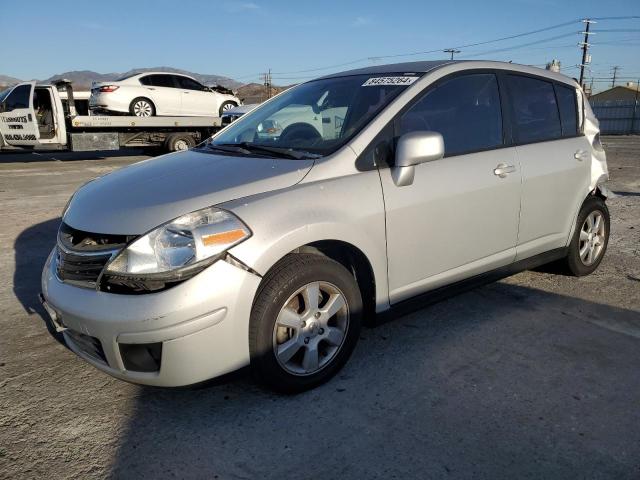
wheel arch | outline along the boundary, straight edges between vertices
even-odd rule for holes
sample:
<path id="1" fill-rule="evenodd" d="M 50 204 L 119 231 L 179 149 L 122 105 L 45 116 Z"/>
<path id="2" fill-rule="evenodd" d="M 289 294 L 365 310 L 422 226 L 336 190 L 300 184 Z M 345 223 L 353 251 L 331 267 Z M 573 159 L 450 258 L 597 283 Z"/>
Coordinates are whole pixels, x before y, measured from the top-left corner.
<path id="1" fill-rule="evenodd" d="M 153 99 L 152 99 L 148 96 L 141 95 L 133 98 L 129 103 L 129 110 L 130 112 L 132 108 L 135 101 L 143 99 L 142 100 L 148 101 L 152 106 L 154 112 L 157 116 L 158 112 L 156 104 Z"/>

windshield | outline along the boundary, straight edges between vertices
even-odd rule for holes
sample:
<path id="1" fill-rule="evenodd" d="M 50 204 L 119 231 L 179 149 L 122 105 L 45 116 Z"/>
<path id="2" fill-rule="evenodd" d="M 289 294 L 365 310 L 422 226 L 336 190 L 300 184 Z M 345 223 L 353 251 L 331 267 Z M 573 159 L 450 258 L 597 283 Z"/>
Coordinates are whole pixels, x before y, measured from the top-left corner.
<path id="1" fill-rule="evenodd" d="M 358 75 L 318 80 L 302 84 L 286 91 L 273 100 L 236 121 L 207 144 L 203 148 L 227 147 L 236 145 L 250 151 L 260 150 L 264 154 L 267 146 L 270 150 L 305 152 L 316 156 L 329 154 L 337 150 L 364 127 L 375 116 L 405 89 L 419 77 L 413 74 L 399 74 L 395 76 L 369 75 Z"/>

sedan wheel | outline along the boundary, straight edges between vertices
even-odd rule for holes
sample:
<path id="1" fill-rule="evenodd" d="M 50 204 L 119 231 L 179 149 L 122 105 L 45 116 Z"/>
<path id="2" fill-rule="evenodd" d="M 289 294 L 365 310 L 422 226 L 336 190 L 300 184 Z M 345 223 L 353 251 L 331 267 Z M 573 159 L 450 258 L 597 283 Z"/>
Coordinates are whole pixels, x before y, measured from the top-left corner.
<path id="1" fill-rule="evenodd" d="M 133 114 L 138 117 L 149 117 L 153 115 L 153 106 L 146 100 L 136 100 L 133 105 Z"/>

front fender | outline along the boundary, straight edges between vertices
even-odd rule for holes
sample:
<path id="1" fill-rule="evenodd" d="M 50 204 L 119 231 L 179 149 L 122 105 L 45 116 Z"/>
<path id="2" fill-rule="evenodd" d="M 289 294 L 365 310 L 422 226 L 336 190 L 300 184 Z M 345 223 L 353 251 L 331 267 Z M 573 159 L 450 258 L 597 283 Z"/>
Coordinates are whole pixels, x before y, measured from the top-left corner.
<path id="1" fill-rule="evenodd" d="M 374 273 L 376 289 L 376 310 L 381 311 L 388 308 L 387 262 L 385 232 L 385 218 L 381 187 L 377 170 L 332 179 L 300 184 L 284 190 L 254 196 L 226 203 L 222 207 L 235 213 L 251 228 L 254 236 L 230 250 L 231 254 L 263 276 L 284 256 L 302 246 L 322 240 L 336 240 L 348 243 L 359 249 L 368 259 Z"/>

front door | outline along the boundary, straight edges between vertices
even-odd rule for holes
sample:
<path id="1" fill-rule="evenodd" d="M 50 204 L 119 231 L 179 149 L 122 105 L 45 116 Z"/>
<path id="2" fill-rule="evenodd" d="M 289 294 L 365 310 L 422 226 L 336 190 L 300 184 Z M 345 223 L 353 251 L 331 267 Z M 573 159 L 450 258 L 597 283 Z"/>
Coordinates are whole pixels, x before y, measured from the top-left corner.
<path id="1" fill-rule="evenodd" d="M 493 73 L 482 72 L 451 77 L 432 86 L 395 120 L 395 137 L 414 131 L 436 131 L 443 135 L 445 146 L 445 158 L 416 166 L 412 185 L 397 187 L 394 182 L 389 168 L 380 169 L 386 212 L 388 271 L 390 302 L 394 303 L 419 293 L 511 263 L 514 259 L 518 233 L 521 187 L 520 168 L 516 161 L 514 148 L 504 148 L 501 106 L 497 78 Z"/>
<path id="2" fill-rule="evenodd" d="M 219 106 L 216 95 L 208 90 L 205 86 L 187 77 L 176 76 L 181 87 L 182 97 L 182 107 L 181 114 L 188 116 L 192 115 L 215 116 L 219 116 Z"/>
<path id="3" fill-rule="evenodd" d="M 35 82 L 25 82 L 15 86 L 4 98 L 0 104 L 0 132 L 6 144 L 12 146 L 28 146 L 35 147 L 38 143 L 40 135 L 35 111 L 33 107 L 33 97 Z"/>

